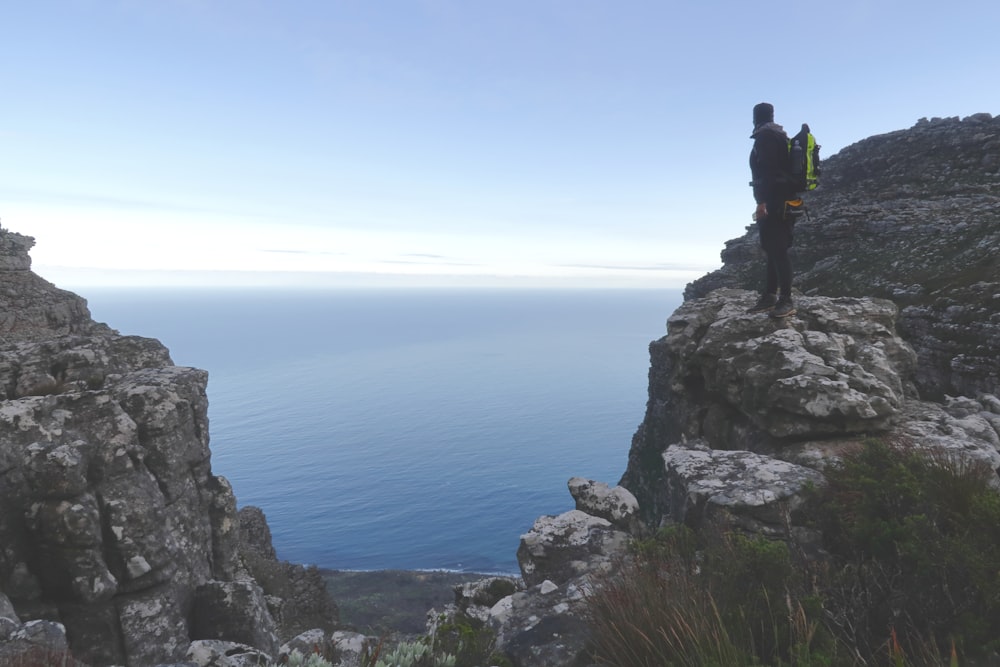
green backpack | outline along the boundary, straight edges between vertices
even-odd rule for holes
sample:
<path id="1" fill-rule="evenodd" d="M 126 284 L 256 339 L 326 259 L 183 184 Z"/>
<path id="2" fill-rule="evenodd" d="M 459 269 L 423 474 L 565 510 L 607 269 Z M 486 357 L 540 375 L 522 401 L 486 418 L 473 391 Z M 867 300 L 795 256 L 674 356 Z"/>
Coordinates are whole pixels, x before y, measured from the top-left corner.
<path id="1" fill-rule="evenodd" d="M 818 145 L 807 124 L 802 124 L 800 132 L 788 140 L 789 156 L 789 171 L 795 192 L 799 193 L 813 190 L 818 186 L 820 171 L 820 159 L 819 155 L 820 145 Z"/>

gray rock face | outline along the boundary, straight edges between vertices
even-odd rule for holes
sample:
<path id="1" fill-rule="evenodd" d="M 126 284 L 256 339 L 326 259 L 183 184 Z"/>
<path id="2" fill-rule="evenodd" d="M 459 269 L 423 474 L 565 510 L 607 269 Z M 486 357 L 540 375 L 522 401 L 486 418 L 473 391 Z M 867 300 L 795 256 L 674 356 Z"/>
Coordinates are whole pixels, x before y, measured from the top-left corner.
<path id="1" fill-rule="evenodd" d="M 744 313 L 757 297 L 749 291 L 722 289 L 682 305 L 668 320 L 666 336 L 651 344 L 650 394 L 645 420 L 634 438 L 628 468 L 619 488 L 575 477 L 568 483 L 577 508 L 556 516 L 541 517 L 522 538 L 517 557 L 528 589 L 499 603 L 489 612 L 505 649 L 518 665 L 561 665 L 586 660 L 586 626 L 578 625 L 584 596 L 594 574 L 614 570 L 632 538 L 666 523 L 684 523 L 694 527 L 736 528 L 784 538 L 806 486 L 823 484 L 822 468 L 840 452 L 874 433 L 933 435 L 934 448 L 961 448 L 983 458 L 996 457 L 997 434 L 990 400 L 956 399 L 948 406 L 918 401 L 912 378 L 917 360 L 912 348 L 896 334 L 897 306 L 885 299 L 801 297 L 798 317 L 781 320 Z"/>
<path id="2" fill-rule="evenodd" d="M 545 667 L 589 664 L 587 648 L 589 627 L 584 619 L 585 599 L 592 575 L 612 570 L 626 551 L 632 536 L 620 527 L 635 526 L 639 529 L 636 499 L 625 489 L 582 478 L 572 478 L 568 485 L 579 509 L 570 510 L 560 515 L 540 517 L 523 537 L 517 555 L 526 589 L 517 591 L 496 601 L 488 597 L 477 598 L 472 588 L 457 600 L 465 615 L 487 623 L 497 636 L 497 646 L 519 667 Z M 610 520 L 587 512 L 604 513 Z"/>
<path id="3" fill-rule="evenodd" d="M 101 389 L 82 389 L 71 381 L 57 394 L 12 398 L 0 404 L 0 440 L 3 444 L 4 480 L 0 532 L 6 537 L 0 570 L 14 604 L 29 614 L 63 620 L 77 657 L 98 664 L 123 663 L 148 664 L 181 657 L 188 646 L 184 619 L 190 612 L 193 589 L 217 576 L 231 576 L 237 569 L 233 520 L 217 513 L 217 506 L 236 506 L 227 482 L 210 474 L 204 371 L 177 367 L 145 368 L 142 362 L 150 357 L 169 358 L 158 342 L 130 340 L 124 348 L 108 341 L 77 338 L 56 341 L 54 348 L 70 347 L 81 356 L 74 371 L 103 376 Z M 21 346 L 0 353 L 0 357 L 37 361 L 38 346 Z M 123 348 L 142 350 L 130 373 L 101 363 L 111 349 L 115 366 L 129 366 Z"/>
<path id="4" fill-rule="evenodd" d="M 253 646 L 233 641 L 204 639 L 192 642 L 187 652 L 185 665 L 189 664 L 199 667 L 256 667 L 273 663 L 273 656 Z"/>
<path id="5" fill-rule="evenodd" d="M 434 609 L 428 612 L 427 635 L 434 635 L 442 623 L 468 622 L 480 627 L 490 622 L 493 616 L 492 610 L 497 603 L 524 588 L 523 581 L 506 577 L 488 577 L 483 579 L 458 585 L 453 588 L 455 595 L 455 602 L 446 606 L 441 613 Z"/>
<path id="6" fill-rule="evenodd" d="M 628 534 L 613 527 L 609 521 L 577 510 L 571 510 L 557 516 L 543 516 L 536 520 L 531 530 L 522 536 L 517 555 L 524 581 L 531 587 L 548 579 L 560 584 L 587 573 L 608 566 L 611 559 L 625 548 L 629 538 Z"/>
<path id="7" fill-rule="evenodd" d="M 211 581 L 199 587 L 195 593 L 194 614 L 191 625 L 191 635 L 193 639 L 223 639 L 255 647 L 270 655 L 276 655 L 279 647 L 275 623 L 268 610 L 263 591 L 253 580 Z"/>
<path id="8" fill-rule="evenodd" d="M 323 629 L 315 628 L 295 636 L 280 647 L 278 656 L 279 664 L 282 659 L 286 660 L 295 651 L 304 656 L 308 656 L 317 653 L 321 655 L 330 654 L 334 651 L 334 642 L 333 637 L 328 635 Z"/>
<path id="9" fill-rule="evenodd" d="M 643 529 L 639 518 L 638 502 L 631 492 L 620 486 L 610 487 L 605 483 L 574 476 L 568 483 L 570 492 L 576 502 L 576 509 L 608 521 L 616 527 L 627 532 L 638 534 Z"/>
<path id="10" fill-rule="evenodd" d="M 330 640 L 341 659 L 336 667 L 351 667 L 362 664 L 363 659 L 372 654 L 371 649 L 373 645 L 377 645 L 377 641 L 360 633 L 348 631 L 337 631 L 331 636 Z"/>
<path id="11" fill-rule="evenodd" d="M 278 645 L 264 593 L 246 570 L 240 544 L 236 501 L 229 483 L 211 471 L 205 371 L 174 366 L 167 351 L 157 340 L 123 335 L 91 320 L 84 300 L 47 283 L 28 271 L 31 239 L 0 230 L 0 271 L 5 272 L 0 297 L 0 500 L 0 599 L 9 600 L 11 610 L 0 604 L 0 631 L 8 632 L 16 621 L 61 624 L 73 655 L 94 667 L 111 664 L 140 667 L 185 661 L 191 640 L 201 633 L 222 640 L 245 640 L 273 653 Z"/>
<path id="12" fill-rule="evenodd" d="M 49 621 L 36 620 L 22 623 L 8 597 L 0 592 L 0 665 L 58 664 L 64 667 L 74 667 L 78 664 L 70 654 L 65 629 L 61 624 Z"/>
<path id="13" fill-rule="evenodd" d="M 0 229 L 0 341 L 7 343 L 36 340 L 62 335 L 111 331 L 104 325 L 96 323 L 91 319 L 84 299 L 70 292 L 60 290 L 30 271 L 31 261 L 28 251 L 34 244 L 33 238 Z"/>
<path id="14" fill-rule="evenodd" d="M 952 398 L 945 404 L 918 400 L 912 379 L 917 367 L 917 356 L 895 331 L 896 307 L 882 299 L 800 297 L 798 317 L 778 321 L 744 312 L 756 295 L 740 290 L 720 289 L 701 299 L 687 301 L 667 320 L 668 335 L 651 344 L 650 394 L 646 417 L 634 438 L 628 468 L 621 482 L 637 496 L 644 521 L 655 526 L 667 520 L 695 525 L 724 509 L 728 520 L 764 533 L 782 527 L 777 513 L 794 506 L 803 483 L 820 483 L 823 465 L 872 433 L 981 461 L 999 470 L 997 403 L 992 395 Z"/>
<path id="15" fill-rule="evenodd" d="M 985 462 L 1000 471 L 1000 399 L 992 394 L 947 397 L 942 403 L 919 400 L 913 380 L 918 364 L 917 354 L 896 332 L 898 308 L 887 299 L 800 297 L 798 317 L 778 321 L 744 312 L 757 295 L 743 290 L 722 289 L 686 302 L 668 319 L 666 336 L 650 345 L 649 399 L 645 419 L 635 435 L 621 488 L 575 477 L 568 483 L 578 508 L 557 516 L 541 517 L 522 539 L 518 555 L 527 589 L 499 601 L 487 614 L 504 650 L 518 666 L 587 664 L 584 593 L 600 579 L 593 574 L 614 569 L 629 540 L 663 524 L 683 523 L 696 529 L 742 530 L 781 539 L 793 536 L 804 548 L 810 544 L 810 532 L 792 520 L 807 485 L 822 485 L 824 467 L 875 434 L 941 455 Z M 647 527 L 635 527 L 639 516 Z"/>
<path id="16" fill-rule="evenodd" d="M 586 648 L 589 629 L 584 615 L 585 599 L 588 584 L 585 577 L 571 580 L 561 585 L 546 580 L 524 591 L 518 592 L 498 602 L 491 610 L 490 625 L 497 635 L 497 643 L 517 667 L 568 667 L 589 665 Z"/>
<path id="17" fill-rule="evenodd" d="M 670 499 L 670 519 L 677 523 L 686 523 L 695 527 L 715 522 L 767 535 L 784 536 L 788 514 L 801 504 L 801 492 L 807 484 L 823 484 L 823 476 L 815 470 L 799 465 L 746 451 L 713 451 L 699 442 L 686 446 L 672 445 L 663 453 L 666 491 Z"/>
<path id="18" fill-rule="evenodd" d="M 276 632 L 281 637 L 294 637 L 310 630 L 333 632 L 339 621 L 339 610 L 328 594 L 323 576 L 315 566 L 306 566 L 281 561 L 277 558 L 265 516 L 261 508 L 246 506 L 238 511 L 238 520 L 242 561 L 250 575 L 263 588 L 271 615 L 277 625 Z"/>
<path id="19" fill-rule="evenodd" d="M 799 317 L 781 321 L 744 312 L 755 300 L 754 293 L 720 290 L 693 304 L 684 304 L 668 319 L 668 336 L 662 340 L 664 363 L 670 365 L 673 394 L 693 404 L 684 412 L 695 413 L 700 405 L 712 401 L 775 438 L 802 437 L 884 430 L 903 402 L 909 388 L 902 378 L 911 376 L 916 360 L 914 352 L 892 331 L 896 309 L 889 301 L 870 299 L 829 299 L 802 297 L 798 303 Z M 691 436 L 697 425 L 687 424 Z"/>
<path id="20" fill-rule="evenodd" d="M 1000 156 L 1000 117 L 979 114 L 966 118 L 921 120 L 912 128 L 862 140 L 824 161 L 821 187 L 806 196 L 811 218 L 797 223 L 792 258 L 795 270 L 794 285 L 804 293 L 832 296 L 879 297 L 893 300 L 902 310 L 898 326 L 900 334 L 916 351 L 919 361 L 913 378 L 924 397 L 940 400 L 946 395 L 996 394 L 1000 385 L 1000 317 Z M 685 298 L 700 298 L 721 287 L 761 290 L 763 281 L 763 257 L 754 227 L 748 227 L 745 236 L 727 242 L 722 254 L 723 267 L 689 284 Z"/>

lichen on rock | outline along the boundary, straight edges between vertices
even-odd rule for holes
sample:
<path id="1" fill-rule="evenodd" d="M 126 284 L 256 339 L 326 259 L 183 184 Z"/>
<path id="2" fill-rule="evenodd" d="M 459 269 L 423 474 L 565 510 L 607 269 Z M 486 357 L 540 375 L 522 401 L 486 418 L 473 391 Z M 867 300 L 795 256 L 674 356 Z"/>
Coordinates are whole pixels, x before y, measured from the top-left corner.
<path id="1" fill-rule="evenodd" d="M 208 423 L 207 372 L 173 365 L 168 350 L 155 339 L 121 335 L 108 326 L 92 320 L 82 297 L 56 288 L 32 273 L 27 252 L 34 240 L 8 231 L 0 231 L 0 271 L 4 272 L 5 289 L 0 294 L 0 502 L 0 601 L 8 600 L 11 636 L 43 622 L 66 629 L 62 638 L 73 655 L 94 667 L 113 664 L 140 667 L 184 661 L 193 639 L 246 639 L 273 653 L 279 644 L 265 595 L 246 568 L 240 543 L 236 501 L 228 481 L 212 472 Z M 209 592 L 232 591 L 224 622 L 219 624 L 219 600 Z M 319 576 L 309 582 L 326 593 Z M 33 649 L 26 638 L 23 650 Z"/>

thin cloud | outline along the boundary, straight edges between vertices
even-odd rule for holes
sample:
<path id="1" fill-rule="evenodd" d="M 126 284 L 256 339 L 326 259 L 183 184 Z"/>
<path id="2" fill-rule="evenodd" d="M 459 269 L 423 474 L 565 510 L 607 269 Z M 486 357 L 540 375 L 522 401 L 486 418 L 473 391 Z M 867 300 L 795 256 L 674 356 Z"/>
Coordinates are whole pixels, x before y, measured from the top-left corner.
<path id="1" fill-rule="evenodd" d="M 452 260 L 449 257 L 442 255 L 427 253 L 407 253 L 401 256 L 408 257 L 419 258 L 423 258 L 437 260 Z"/>
<path id="2" fill-rule="evenodd" d="M 237 215 L 244 218 L 265 218 L 270 217 L 255 213 L 226 210 L 217 208 L 180 204 L 154 200 L 129 198 L 106 195 L 96 195 L 25 188 L 0 188 L 0 197 L 34 203 L 52 203 L 71 206 L 95 207 L 116 210 L 142 210 L 163 212 Z"/>
<path id="3" fill-rule="evenodd" d="M 309 256 L 347 256 L 347 253 L 341 252 L 312 250 L 294 249 L 266 248 L 261 248 L 260 252 L 275 254 L 285 254 Z"/>
<path id="4" fill-rule="evenodd" d="M 420 261 L 416 259 L 406 260 L 408 259 L 381 260 L 379 263 L 384 264 L 407 265 L 418 265 L 425 266 L 429 265 L 440 266 L 456 266 L 469 267 L 484 266 L 481 263 L 467 262 L 455 260 L 449 260 L 442 258 L 445 261 L 436 261 L 432 262 Z"/>
<path id="5" fill-rule="evenodd" d="M 655 271 L 706 271 L 711 270 L 715 267 L 703 264 L 683 263 L 664 263 L 660 264 L 641 266 L 620 264 L 622 265 L 608 264 L 561 264 L 560 266 L 564 268 L 611 270 L 621 270 L 642 272 Z"/>

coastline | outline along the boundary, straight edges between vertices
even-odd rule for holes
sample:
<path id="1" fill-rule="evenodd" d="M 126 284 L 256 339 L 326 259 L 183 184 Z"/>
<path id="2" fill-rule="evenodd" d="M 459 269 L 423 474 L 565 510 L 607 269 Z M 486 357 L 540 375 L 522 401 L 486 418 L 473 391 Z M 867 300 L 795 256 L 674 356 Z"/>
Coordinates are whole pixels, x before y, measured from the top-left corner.
<path id="1" fill-rule="evenodd" d="M 431 609 L 443 610 L 444 606 L 455 601 L 454 586 L 493 576 L 519 578 L 519 575 L 445 571 L 405 570 L 384 570 L 362 571 L 332 570 L 320 568 L 320 572 L 327 586 L 328 593 L 339 609 L 341 626 L 365 634 L 379 636 L 398 633 L 410 635 L 425 633 L 427 614 Z"/>

